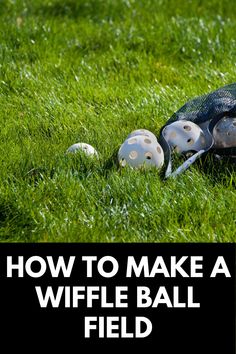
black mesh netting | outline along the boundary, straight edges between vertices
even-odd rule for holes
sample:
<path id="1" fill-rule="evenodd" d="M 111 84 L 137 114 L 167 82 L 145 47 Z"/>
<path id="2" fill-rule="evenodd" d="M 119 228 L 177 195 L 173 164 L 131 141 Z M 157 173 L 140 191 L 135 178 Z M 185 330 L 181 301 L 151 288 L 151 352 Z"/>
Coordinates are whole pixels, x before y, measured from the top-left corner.
<path id="1" fill-rule="evenodd" d="M 205 134 L 208 134 L 209 146 L 202 152 L 212 152 L 218 155 L 232 157 L 232 161 L 235 162 L 236 150 L 236 141 L 234 142 L 232 147 L 228 148 L 215 149 L 214 147 L 213 130 L 215 126 L 223 117 L 232 118 L 236 118 L 236 83 L 232 83 L 207 94 L 200 96 L 189 101 L 176 112 L 171 117 L 163 127 L 160 134 L 160 142 L 163 148 L 167 165 L 166 176 L 171 175 L 172 174 L 171 159 L 171 151 L 169 146 L 165 140 L 163 133 L 163 129 L 168 125 L 176 121 L 181 120 L 191 121 L 198 125 L 204 124 Z M 178 174 L 186 169 L 194 160 L 190 160 L 179 168 L 176 174 Z"/>
<path id="2" fill-rule="evenodd" d="M 166 126 L 178 120 L 186 120 L 191 121 L 199 125 L 206 122 L 209 122 L 209 131 L 212 132 L 214 127 L 219 120 L 224 117 L 236 117 L 236 83 L 232 83 L 216 90 L 210 93 L 200 96 L 189 101 L 177 111 L 173 114 L 162 129 Z M 232 147 L 234 148 L 228 149 L 225 153 L 229 154 L 236 155 L 236 147 Z"/>
<path id="3" fill-rule="evenodd" d="M 175 113 L 172 116 L 168 121 L 167 124 L 169 124 L 177 120 L 188 120 L 193 122 L 199 124 L 203 123 L 207 121 L 214 121 L 215 123 L 224 116 L 236 116 L 236 82 L 218 89 L 208 94 L 200 96 L 189 101 Z"/>

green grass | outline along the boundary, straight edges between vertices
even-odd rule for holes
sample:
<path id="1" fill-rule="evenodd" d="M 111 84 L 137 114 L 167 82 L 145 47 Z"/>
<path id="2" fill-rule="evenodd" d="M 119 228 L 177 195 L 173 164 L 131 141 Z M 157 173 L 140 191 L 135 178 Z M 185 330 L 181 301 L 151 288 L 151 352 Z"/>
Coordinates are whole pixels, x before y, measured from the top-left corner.
<path id="1" fill-rule="evenodd" d="M 153 0 L 93 0 L 89 1 L 75 0 L 36 0 L 32 1 L 2 0 L 0 4 L 0 128 L 0 238 L 2 242 L 72 242 L 234 242 L 236 235 L 236 179 L 235 168 L 226 163 L 217 163 L 210 158 L 195 164 L 184 174 L 175 179 L 163 181 L 157 170 L 144 171 L 120 170 L 116 164 L 116 154 L 119 146 L 133 129 L 146 128 L 158 135 L 161 128 L 168 118 L 189 99 L 235 81 L 236 67 L 236 22 L 235 3 L 230 0 Z M 90 143 L 99 151 L 100 161 L 88 160 L 78 155 L 69 156 L 64 153 L 69 146 L 80 141 Z"/>

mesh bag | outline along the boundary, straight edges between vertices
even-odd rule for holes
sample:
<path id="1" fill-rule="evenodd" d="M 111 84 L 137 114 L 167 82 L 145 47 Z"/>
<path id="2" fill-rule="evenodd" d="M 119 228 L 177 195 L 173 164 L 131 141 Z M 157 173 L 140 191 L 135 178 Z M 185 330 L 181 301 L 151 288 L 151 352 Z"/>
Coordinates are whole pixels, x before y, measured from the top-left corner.
<path id="1" fill-rule="evenodd" d="M 160 134 L 160 142 L 163 148 L 165 155 L 165 159 L 167 162 L 166 177 L 174 176 L 185 170 L 198 158 L 204 153 L 209 152 L 224 156 L 236 156 L 236 142 L 234 138 L 232 139 L 234 140 L 230 147 L 217 149 L 214 146 L 213 130 L 217 123 L 224 118 L 230 118 L 235 119 L 236 115 L 236 82 L 218 89 L 211 93 L 200 96 L 189 101 L 176 112 L 171 117 L 163 127 Z M 163 134 L 163 129 L 172 123 L 180 120 L 185 121 L 190 121 L 198 125 L 203 128 L 204 132 L 208 137 L 208 146 L 202 150 L 197 152 L 187 160 L 174 172 L 172 172 L 171 155 L 171 150 Z M 226 138 L 227 140 L 227 133 Z"/>

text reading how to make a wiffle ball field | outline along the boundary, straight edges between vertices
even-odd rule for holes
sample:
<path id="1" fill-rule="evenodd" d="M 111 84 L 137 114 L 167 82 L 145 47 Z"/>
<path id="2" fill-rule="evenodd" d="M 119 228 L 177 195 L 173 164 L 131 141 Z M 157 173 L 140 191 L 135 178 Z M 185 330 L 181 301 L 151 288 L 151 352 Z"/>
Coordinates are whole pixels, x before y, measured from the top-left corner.
<path id="1" fill-rule="evenodd" d="M 174 308 L 191 308 L 198 309 L 201 305 L 200 301 L 195 294 L 194 286 L 190 286 L 185 284 L 169 286 L 160 285 L 161 281 L 166 278 L 175 279 L 175 285 L 177 279 L 204 278 L 202 277 L 214 278 L 218 276 L 230 278 L 231 274 L 223 256 L 217 256 L 209 272 L 204 272 L 204 256 L 184 256 L 180 257 L 172 256 L 165 257 L 157 256 L 154 260 L 150 261 L 148 256 L 142 256 L 138 257 L 128 256 L 121 260 L 109 255 L 99 258 L 95 256 L 79 256 L 79 263 L 76 256 L 65 257 L 61 256 L 54 257 L 50 256 L 43 257 L 36 255 L 30 257 L 20 256 L 6 256 L 6 278 L 22 278 L 26 277 L 51 279 L 56 278 L 60 279 L 60 284 L 35 285 L 34 287 L 38 302 L 40 308 L 57 308 L 90 309 L 94 309 L 94 315 L 83 316 L 84 331 L 83 335 L 86 339 L 91 337 L 104 338 L 143 338 L 149 336 L 152 331 L 152 322 L 147 316 L 135 316 L 131 319 L 127 316 L 122 316 L 112 313 L 115 309 L 127 309 L 131 306 L 137 309 L 157 308 L 164 307 L 169 309 Z M 157 286 L 147 286 L 147 279 L 158 279 Z M 73 284 L 63 285 L 61 278 L 69 278 L 73 280 Z M 111 314 L 103 316 L 96 315 L 103 310 L 110 310 Z M 105 285 L 98 285 L 104 280 Z M 116 279 L 119 285 L 114 284 Z"/>

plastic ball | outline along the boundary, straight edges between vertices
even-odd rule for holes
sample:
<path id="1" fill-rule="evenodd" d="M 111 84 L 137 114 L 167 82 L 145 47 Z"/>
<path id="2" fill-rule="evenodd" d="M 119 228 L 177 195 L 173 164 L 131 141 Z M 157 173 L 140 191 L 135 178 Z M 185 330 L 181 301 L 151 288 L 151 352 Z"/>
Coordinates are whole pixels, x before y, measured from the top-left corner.
<path id="1" fill-rule="evenodd" d="M 199 151 L 207 146 L 206 138 L 202 129 L 196 124 L 190 121 L 185 121 L 177 121 L 166 126 L 163 130 L 163 134 L 165 139 L 172 149 L 176 152 L 180 154 L 185 152 L 194 151 Z"/>
<path id="2" fill-rule="evenodd" d="M 131 137 L 137 136 L 141 135 L 146 136 L 153 140 L 157 141 L 157 139 L 155 135 L 150 131 L 145 129 L 137 129 L 139 130 L 135 130 L 130 133 L 127 138 L 128 140 Z"/>
<path id="3" fill-rule="evenodd" d="M 231 118 L 225 117 L 220 120 L 215 126 L 213 130 L 214 144 L 214 148 L 220 149 L 221 148 L 229 148 L 236 147 L 236 116 L 235 118 Z"/>
<path id="4" fill-rule="evenodd" d="M 68 154 L 69 153 L 73 153 L 82 152 L 88 156 L 93 157 L 98 157 L 98 154 L 96 150 L 90 145 L 86 143 L 77 143 L 72 145 L 67 149 Z"/>
<path id="5" fill-rule="evenodd" d="M 118 158 L 119 162 L 122 167 L 128 165 L 134 168 L 148 167 L 152 167 L 161 168 L 164 162 L 164 154 L 162 148 L 158 142 L 145 135 L 137 135 L 129 138 L 125 140 L 125 141 L 121 146 L 118 153 Z"/>

